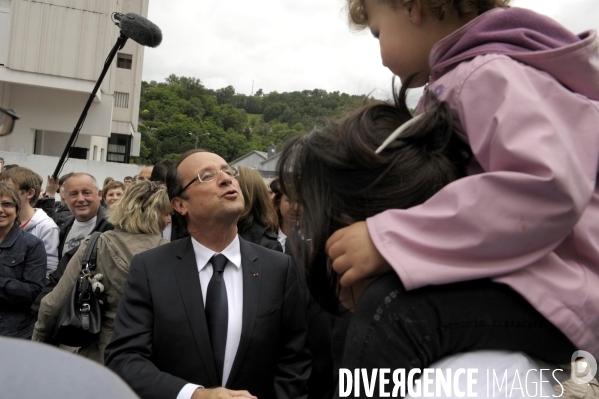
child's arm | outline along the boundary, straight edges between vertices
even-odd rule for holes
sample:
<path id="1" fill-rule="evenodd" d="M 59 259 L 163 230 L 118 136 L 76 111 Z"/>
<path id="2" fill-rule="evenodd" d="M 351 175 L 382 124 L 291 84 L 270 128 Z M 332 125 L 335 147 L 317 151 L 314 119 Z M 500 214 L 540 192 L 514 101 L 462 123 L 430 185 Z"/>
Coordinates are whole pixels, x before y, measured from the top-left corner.
<path id="1" fill-rule="evenodd" d="M 332 268 L 341 276 L 340 284 L 345 287 L 349 287 L 355 284 L 359 280 L 376 276 L 392 270 L 390 265 L 380 253 L 374 245 L 371 239 L 365 222 L 357 222 L 349 226 L 336 231 L 328 240 L 326 244 L 326 252 L 333 261 Z"/>
<path id="2" fill-rule="evenodd" d="M 448 185 L 422 205 L 406 210 L 390 210 L 368 219 L 367 223 L 370 240 L 356 241 L 355 237 L 364 236 L 364 227 L 352 227 L 336 241 L 331 238 L 338 250 L 329 253 L 340 271 L 348 270 L 343 284 L 375 274 L 382 264 L 370 245 L 370 241 L 399 275 L 408 290 L 430 284 L 439 284 L 507 274 L 539 262 L 543 264 L 559 262 L 559 256 L 577 256 L 570 253 L 551 254 L 571 233 L 591 199 L 595 186 L 599 149 L 599 114 L 596 105 L 584 97 L 570 92 L 549 75 L 502 56 L 482 56 L 453 70 L 463 83 L 459 86 L 445 90 L 444 97 L 456 111 L 477 160 L 485 172 L 463 178 Z"/>

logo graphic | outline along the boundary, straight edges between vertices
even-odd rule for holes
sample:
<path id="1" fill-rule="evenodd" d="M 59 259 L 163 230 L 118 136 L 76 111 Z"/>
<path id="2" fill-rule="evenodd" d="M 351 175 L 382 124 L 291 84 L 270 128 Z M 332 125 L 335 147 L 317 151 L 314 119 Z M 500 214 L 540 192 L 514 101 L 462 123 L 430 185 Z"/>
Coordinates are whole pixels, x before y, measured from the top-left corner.
<path id="1" fill-rule="evenodd" d="M 579 350 L 573 353 L 571 360 L 574 365 L 571 371 L 571 379 L 577 384 L 588 384 L 595 376 L 597 372 L 597 364 L 596 360 L 593 355 L 588 352 L 581 350 Z M 584 358 L 584 360 L 575 361 L 579 358 Z M 585 376 L 585 371 L 587 371 Z"/>

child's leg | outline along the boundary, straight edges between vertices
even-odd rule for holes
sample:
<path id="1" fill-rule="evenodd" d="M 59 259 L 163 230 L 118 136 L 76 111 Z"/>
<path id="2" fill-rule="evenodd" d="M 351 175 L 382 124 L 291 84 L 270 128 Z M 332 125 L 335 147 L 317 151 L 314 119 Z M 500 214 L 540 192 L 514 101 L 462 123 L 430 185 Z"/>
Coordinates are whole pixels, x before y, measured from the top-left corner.
<path id="1" fill-rule="evenodd" d="M 493 349 L 525 352 L 532 357 L 556 364 L 568 362 L 576 348 L 555 326 L 548 321 L 522 297 L 508 286 L 485 279 L 439 286 L 430 286 L 407 292 L 396 274 L 390 273 L 379 278 L 367 288 L 357 304 L 348 332 L 342 366 L 351 370 L 358 368 L 422 369 L 448 355 L 482 349 Z"/>

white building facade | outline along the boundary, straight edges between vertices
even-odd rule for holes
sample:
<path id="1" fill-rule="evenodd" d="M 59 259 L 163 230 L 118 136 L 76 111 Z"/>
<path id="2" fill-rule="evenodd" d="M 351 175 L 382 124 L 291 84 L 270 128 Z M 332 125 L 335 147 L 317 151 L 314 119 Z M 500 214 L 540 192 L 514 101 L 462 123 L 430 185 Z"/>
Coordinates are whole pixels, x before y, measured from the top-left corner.
<path id="1" fill-rule="evenodd" d="M 132 12 L 147 17 L 149 0 L 0 0 L 0 107 L 14 109 L 20 117 L 11 135 L 0 138 L 0 151 L 60 157 L 103 68 L 104 64 L 121 31 L 110 19 L 113 12 L 128 13 Z M 96 95 L 70 157 L 92 161 L 129 163 L 129 156 L 139 156 L 140 135 L 137 131 L 144 48 L 129 39 L 118 53 Z"/>
<path id="2" fill-rule="evenodd" d="M 263 152 L 254 150 L 246 154 L 231 162 L 231 166 L 240 167 L 245 167 L 257 170 L 262 176 L 265 181 L 267 181 L 275 177 L 277 172 L 276 171 L 277 165 L 280 157 L 280 153 L 276 153 L 276 148 L 273 144 L 268 147 L 268 152 Z"/>

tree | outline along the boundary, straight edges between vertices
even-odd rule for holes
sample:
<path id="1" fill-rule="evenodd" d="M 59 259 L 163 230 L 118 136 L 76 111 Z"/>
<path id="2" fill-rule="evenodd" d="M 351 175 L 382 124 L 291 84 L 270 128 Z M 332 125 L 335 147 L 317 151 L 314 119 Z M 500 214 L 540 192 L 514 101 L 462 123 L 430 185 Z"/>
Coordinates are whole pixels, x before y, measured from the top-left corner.
<path id="1" fill-rule="evenodd" d="M 285 111 L 287 107 L 285 103 L 279 102 L 278 102 L 271 105 L 270 105 L 264 109 L 263 116 L 265 122 L 269 122 L 280 117 Z"/>
<path id="2" fill-rule="evenodd" d="M 139 115 L 140 121 L 139 130 L 141 134 L 140 156 L 132 158 L 134 162 L 141 164 L 155 163 L 166 158 L 171 159 L 186 151 L 195 147 L 195 136 L 189 132 L 211 133 L 200 138 L 198 146 L 218 154 L 231 161 L 252 150 L 266 151 L 269 144 L 273 143 L 279 146 L 292 135 L 303 134 L 324 123 L 324 118 L 339 118 L 350 110 L 375 99 L 335 92 L 329 93 L 319 89 L 279 93 L 275 91 L 265 94 L 261 88 L 252 96 L 237 94 L 232 86 L 214 90 L 205 88 L 199 79 L 191 77 L 180 77 L 172 74 L 162 83 L 142 82 Z"/>
<path id="3" fill-rule="evenodd" d="M 228 87 L 216 90 L 216 98 L 218 105 L 227 104 L 231 104 L 232 100 L 235 95 L 235 89 L 231 86 L 226 86 Z"/>

